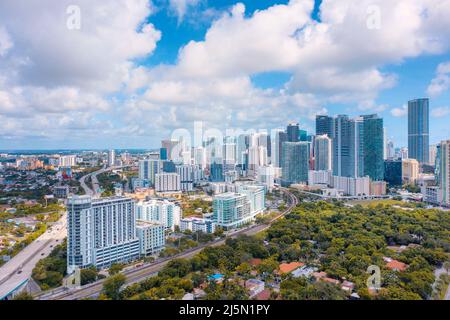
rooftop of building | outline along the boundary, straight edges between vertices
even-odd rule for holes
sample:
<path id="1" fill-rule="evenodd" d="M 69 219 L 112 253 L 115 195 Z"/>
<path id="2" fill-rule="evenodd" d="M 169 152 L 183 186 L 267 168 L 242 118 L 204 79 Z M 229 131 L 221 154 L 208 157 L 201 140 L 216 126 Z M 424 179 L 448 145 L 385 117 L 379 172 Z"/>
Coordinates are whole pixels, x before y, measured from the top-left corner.
<path id="1" fill-rule="evenodd" d="M 293 262 L 289 263 L 283 263 L 279 265 L 279 269 L 280 273 L 286 274 L 284 273 L 289 273 L 305 265 L 304 263 L 298 262 Z"/>
<path id="2" fill-rule="evenodd" d="M 227 192 L 225 193 L 219 194 L 214 197 L 214 199 L 232 199 L 237 197 L 244 196 L 244 195 L 232 192 Z"/>
<path id="3" fill-rule="evenodd" d="M 386 263 L 386 267 L 391 270 L 398 271 L 405 271 L 408 267 L 408 265 L 404 263 L 397 260 L 392 259 L 387 257 L 385 257 L 383 258 Z"/>

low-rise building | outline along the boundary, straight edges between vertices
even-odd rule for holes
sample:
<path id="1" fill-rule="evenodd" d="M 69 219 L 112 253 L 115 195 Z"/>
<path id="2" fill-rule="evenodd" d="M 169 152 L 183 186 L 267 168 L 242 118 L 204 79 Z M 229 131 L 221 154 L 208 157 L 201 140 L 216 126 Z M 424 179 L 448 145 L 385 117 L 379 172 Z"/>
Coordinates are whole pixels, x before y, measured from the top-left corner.
<path id="1" fill-rule="evenodd" d="M 370 195 L 373 196 L 382 196 L 386 195 L 387 183 L 384 181 L 371 181 L 370 184 Z"/>
<path id="2" fill-rule="evenodd" d="M 254 298 L 255 297 L 265 289 L 265 282 L 257 279 L 250 279 L 245 282 L 245 287 L 249 292 L 249 296 L 250 298 Z"/>
<path id="3" fill-rule="evenodd" d="M 424 188 L 422 188 L 422 191 L 424 198 L 423 197 L 424 202 L 431 203 L 431 204 L 440 205 L 442 202 L 442 189 L 436 186 L 427 186 Z"/>
<path id="4" fill-rule="evenodd" d="M 325 186 L 325 187 L 331 184 L 332 176 L 332 171 L 318 171 L 310 170 L 308 173 L 308 185 L 313 186 Z"/>
<path id="5" fill-rule="evenodd" d="M 370 196 L 370 180 L 369 176 L 356 178 L 337 176 L 332 176 L 332 187 L 336 189 L 341 190 L 347 195 L 354 196 Z"/>
<path id="6" fill-rule="evenodd" d="M 299 268 L 303 267 L 305 264 L 301 262 L 293 262 L 289 263 L 283 263 L 279 265 L 279 269 L 278 270 L 279 274 L 286 274 L 290 273 Z"/>
<path id="7" fill-rule="evenodd" d="M 200 231 L 204 233 L 214 233 L 215 231 L 215 224 L 213 220 L 212 219 L 204 218 L 192 217 L 188 217 L 180 220 L 180 231 L 183 232 L 187 230 L 189 230 L 193 232 L 197 232 Z"/>
<path id="8" fill-rule="evenodd" d="M 383 257 L 383 259 L 386 263 L 386 267 L 391 270 L 396 271 L 405 271 L 408 267 L 408 265 L 404 263 L 394 259 L 387 257 Z"/>
<path id="9" fill-rule="evenodd" d="M 165 229 L 163 225 L 159 223 L 137 220 L 136 227 L 136 232 L 139 239 L 140 249 L 140 256 L 150 256 L 158 253 L 164 249 L 165 243 Z"/>
<path id="10" fill-rule="evenodd" d="M 53 193 L 56 198 L 64 199 L 68 197 L 70 192 L 70 187 L 68 186 L 57 186 L 55 187 L 54 188 Z"/>

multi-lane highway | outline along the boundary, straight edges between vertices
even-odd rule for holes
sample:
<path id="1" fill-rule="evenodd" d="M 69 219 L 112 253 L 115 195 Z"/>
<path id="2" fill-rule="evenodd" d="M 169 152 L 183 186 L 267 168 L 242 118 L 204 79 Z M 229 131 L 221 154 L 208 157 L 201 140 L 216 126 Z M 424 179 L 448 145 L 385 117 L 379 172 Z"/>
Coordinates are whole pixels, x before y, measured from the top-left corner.
<path id="1" fill-rule="evenodd" d="M 99 189 L 99 185 L 97 177 L 97 175 L 113 169 L 111 168 L 106 169 L 104 166 L 103 168 L 97 171 L 88 174 L 81 177 L 79 181 L 81 186 L 85 192 L 86 195 L 90 195 L 93 196 L 97 194 Z M 86 181 L 87 178 L 91 178 L 92 184 L 94 190 L 93 190 L 87 186 Z"/>
<path id="2" fill-rule="evenodd" d="M 25 284 L 31 277 L 32 271 L 39 260 L 45 258 L 50 254 L 54 247 L 63 241 L 67 234 L 66 224 L 67 218 L 66 213 L 64 213 L 60 220 L 56 223 L 37 239 L 31 243 L 21 251 L 8 262 L 0 268 L 0 300 L 7 297 L 18 288 Z"/>
<path id="3" fill-rule="evenodd" d="M 225 240 L 223 239 L 203 245 L 193 249 L 184 252 L 172 257 L 163 259 L 151 264 L 141 266 L 124 272 L 124 274 L 127 278 L 126 283 L 128 285 L 141 281 L 156 274 L 170 261 L 176 258 L 190 258 L 197 254 L 206 247 L 211 246 L 216 246 L 224 244 Z M 94 283 L 75 289 L 59 288 L 50 292 L 36 296 L 37 299 L 46 300 L 74 300 L 86 298 L 98 295 L 102 289 L 104 280 L 101 280 Z M 272 223 L 281 218 L 292 211 L 298 203 L 298 199 L 286 189 L 282 189 L 282 192 L 288 196 L 289 202 L 289 207 L 283 212 L 274 218 L 267 224 L 255 225 L 248 228 L 239 230 L 227 236 L 234 238 L 240 235 L 254 235 L 269 228 Z"/>
<path id="4" fill-rule="evenodd" d="M 99 175 L 106 172 L 118 169 L 122 169 L 130 166 L 121 166 L 119 167 L 104 167 L 101 169 L 83 176 L 79 179 L 80 184 L 83 189 L 84 190 L 86 195 L 97 196 L 100 189 L 100 186 L 97 177 Z M 87 186 L 86 182 L 87 181 L 85 180 L 90 177 L 91 178 L 93 190 Z"/>

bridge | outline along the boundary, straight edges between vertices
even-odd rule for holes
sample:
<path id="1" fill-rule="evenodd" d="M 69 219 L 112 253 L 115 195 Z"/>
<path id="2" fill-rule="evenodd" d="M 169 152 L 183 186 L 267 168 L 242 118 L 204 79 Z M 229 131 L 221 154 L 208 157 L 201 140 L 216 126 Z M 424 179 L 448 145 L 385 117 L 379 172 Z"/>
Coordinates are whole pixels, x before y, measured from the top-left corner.
<path id="1" fill-rule="evenodd" d="M 104 167 L 101 169 L 83 176 L 79 179 L 80 184 L 83 189 L 84 190 L 86 195 L 97 196 L 98 196 L 100 188 L 99 182 L 97 178 L 97 176 L 103 173 L 115 170 L 118 170 L 123 169 L 128 167 L 132 167 L 132 165 L 125 165 L 127 166 Z M 91 178 L 93 190 L 87 186 L 86 182 L 87 181 L 85 180 L 90 177 Z"/>

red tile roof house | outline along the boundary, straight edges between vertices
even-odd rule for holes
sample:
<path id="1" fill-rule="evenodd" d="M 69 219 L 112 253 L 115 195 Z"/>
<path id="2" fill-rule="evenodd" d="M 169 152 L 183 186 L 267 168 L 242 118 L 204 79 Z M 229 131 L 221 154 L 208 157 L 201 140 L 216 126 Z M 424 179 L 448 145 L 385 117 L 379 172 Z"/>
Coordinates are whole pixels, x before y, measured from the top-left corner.
<path id="1" fill-rule="evenodd" d="M 262 259 L 255 258 L 248 261 L 250 262 L 248 262 L 252 267 L 256 267 L 260 265 L 262 261 Z"/>
<path id="2" fill-rule="evenodd" d="M 388 257 L 385 257 L 383 258 L 386 263 L 386 267 L 391 270 L 395 271 L 399 271 L 401 272 L 405 271 L 408 267 L 408 265 L 404 263 L 397 260 L 392 259 Z"/>
<path id="3" fill-rule="evenodd" d="M 295 270 L 305 265 L 304 263 L 298 262 L 293 262 L 289 263 L 283 263 L 279 265 L 279 269 L 278 270 L 279 274 L 286 274 L 290 273 Z"/>
<path id="4" fill-rule="evenodd" d="M 290 263 L 283 263 L 279 265 L 278 270 L 275 270 L 274 272 L 275 278 L 275 282 L 280 283 L 282 280 L 282 276 L 285 275 L 289 274 L 295 270 L 305 265 L 304 263 L 298 262 L 292 262 Z"/>

